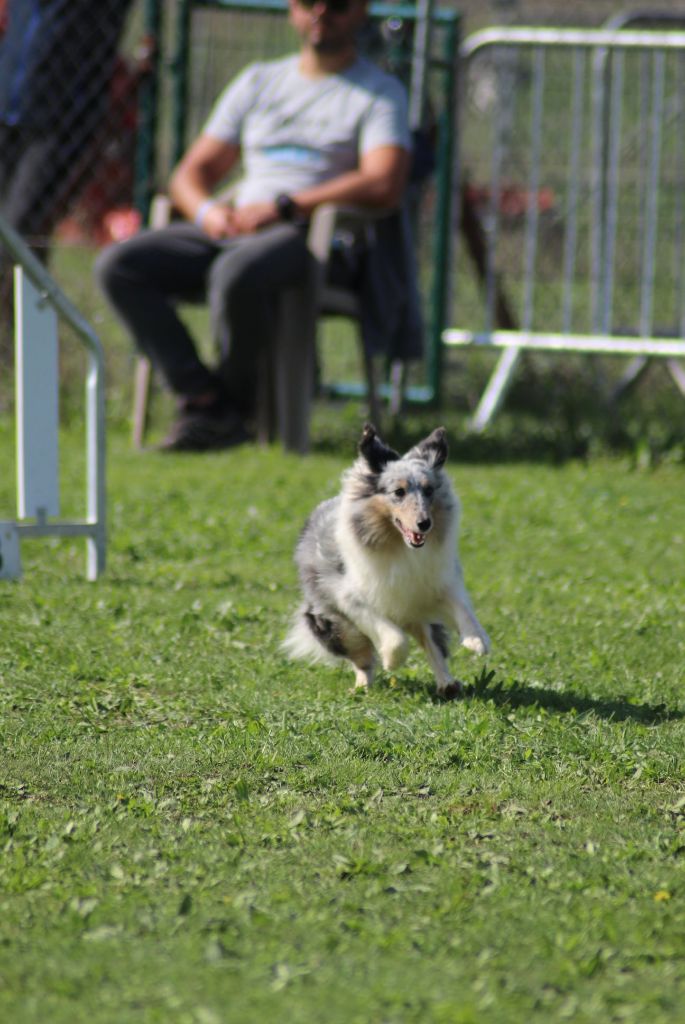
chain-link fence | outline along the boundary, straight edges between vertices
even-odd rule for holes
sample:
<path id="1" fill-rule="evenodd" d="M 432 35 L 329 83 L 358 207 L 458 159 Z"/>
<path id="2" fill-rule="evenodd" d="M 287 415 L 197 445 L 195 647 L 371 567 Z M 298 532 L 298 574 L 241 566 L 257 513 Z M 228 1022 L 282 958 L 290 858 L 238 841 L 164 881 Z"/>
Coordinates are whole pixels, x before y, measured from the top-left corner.
<path id="1" fill-rule="evenodd" d="M 54 234 L 74 240 L 101 242 L 118 235 L 116 213 L 132 208 L 134 177 L 138 87 L 148 68 L 146 55 L 138 52 L 126 57 L 123 50 L 135 0 L 0 0 L 0 214 L 27 240 L 41 258 L 46 259 Z M 9 260 L 0 253 L 0 284 L 3 320 L 7 323 L 11 302 L 11 278 Z"/>

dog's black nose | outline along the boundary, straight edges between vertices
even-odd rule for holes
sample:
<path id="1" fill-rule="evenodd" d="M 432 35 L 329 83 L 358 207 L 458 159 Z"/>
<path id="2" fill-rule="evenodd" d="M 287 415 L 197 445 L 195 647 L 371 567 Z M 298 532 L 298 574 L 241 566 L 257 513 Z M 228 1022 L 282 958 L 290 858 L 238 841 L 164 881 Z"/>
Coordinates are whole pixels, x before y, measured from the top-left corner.
<path id="1" fill-rule="evenodd" d="M 419 529 L 422 533 L 426 533 L 430 528 L 432 524 L 430 519 L 425 519 L 417 524 Z"/>

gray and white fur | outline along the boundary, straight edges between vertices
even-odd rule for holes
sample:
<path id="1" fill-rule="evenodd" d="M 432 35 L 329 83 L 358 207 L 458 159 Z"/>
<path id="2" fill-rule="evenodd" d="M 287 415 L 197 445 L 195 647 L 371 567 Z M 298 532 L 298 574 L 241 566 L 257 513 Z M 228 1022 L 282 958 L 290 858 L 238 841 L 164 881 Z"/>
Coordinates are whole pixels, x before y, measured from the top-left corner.
<path id="1" fill-rule="evenodd" d="M 386 671 L 398 668 L 407 657 L 409 635 L 422 646 L 435 675 L 439 695 L 450 697 L 462 695 L 462 684 L 451 675 L 448 664 L 448 630 L 457 629 L 464 647 L 482 656 L 488 652 L 490 641 L 474 612 L 464 583 L 457 551 L 460 506 L 444 467 L 447 456 L 446 432 L 441 426 L 402 456 L 382 442 L 374 427 L 366 424 L 360 441 L 358 459 L 343 476 L 341 494 L 320 504 L 308 518 L 294 553 L 304 598 L 284 645 L 290 656 L 329 662 L 345 659 L 353 663 L 356 687 L 370 687 L 378 659 Z"/>

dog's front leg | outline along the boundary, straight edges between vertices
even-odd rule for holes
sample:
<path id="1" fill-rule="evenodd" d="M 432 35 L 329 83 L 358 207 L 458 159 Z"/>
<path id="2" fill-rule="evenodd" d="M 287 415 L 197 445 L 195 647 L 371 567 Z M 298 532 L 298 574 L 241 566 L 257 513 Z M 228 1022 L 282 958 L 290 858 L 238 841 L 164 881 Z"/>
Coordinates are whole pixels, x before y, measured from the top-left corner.
<path id="1" fill-rule="evenodd" d="M 460 574 L 450 595 L 449 602 L 453 618 L 461 637 L 461 642 L 463 646 L 477 654 L 484 655 L 490 651 L 491 645 L 488 635 L 477 619 L 461 576 Z"/>
<path id="2" fill-rule="evenodd" d="M 424 650 L 428 661 L 435 675 L 437 691 L 440 696 L 450 698 L 458 697 L 463 695 L 463 684 L 451 675 L 446 657 L 446 652 L 440 644 L 440 636 L 441 632 L 446 636 L 441 628 L 426 624 L 421 624 L 411 631 Z"/>

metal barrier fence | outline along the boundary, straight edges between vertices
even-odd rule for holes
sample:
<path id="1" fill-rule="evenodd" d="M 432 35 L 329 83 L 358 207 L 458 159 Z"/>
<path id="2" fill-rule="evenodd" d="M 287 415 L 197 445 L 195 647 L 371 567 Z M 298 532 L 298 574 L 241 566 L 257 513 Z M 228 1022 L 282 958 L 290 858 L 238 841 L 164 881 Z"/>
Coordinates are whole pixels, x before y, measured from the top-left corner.
<path id="1" fill-rule="evenodd" d="M 461 48 L 463 92 L 460 130 L 462 231 L 469 237 L 479 274 L 466 273 L 466 255 L 460 254 L 449 327 L 441 334 L 445 345 L 504 348 L 473 418 L 474 429 L 483 429 L 502 402 L 522 349 L 634 356 L 617 389 L 627 387 L 654 357 L 664 357 L 675 382 L 685 395 L 685 372 L 675 357 L 685 357 L 685 32 L 492 28 L 468 37 Z"/>
<path id="2" fill-rule="evenodd" d="M 94 581 L 105 569 L 106 548 L 105 423 L 104 355 L 98 336 L 71 303 L 15 230 L 0 216 L 0 239 L 15 265 L 17 323 L 16 346 L 17 489 L 18 521 L 3 521 L 0 525 L 0 579 L 12 579 L 21 575 L 20 539 L 44 536 L 85 537 L 87 544 L 87 578 Z M 59 520 L 60 507 L 58 436 L 58 346 L 57 313 L 69 324 L 86 350 L 88 358 L 85 387 L 86 433 L 86 514 L 84 519 Z"/>

